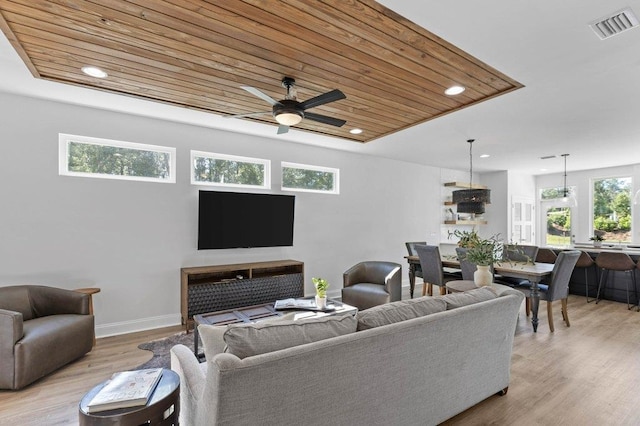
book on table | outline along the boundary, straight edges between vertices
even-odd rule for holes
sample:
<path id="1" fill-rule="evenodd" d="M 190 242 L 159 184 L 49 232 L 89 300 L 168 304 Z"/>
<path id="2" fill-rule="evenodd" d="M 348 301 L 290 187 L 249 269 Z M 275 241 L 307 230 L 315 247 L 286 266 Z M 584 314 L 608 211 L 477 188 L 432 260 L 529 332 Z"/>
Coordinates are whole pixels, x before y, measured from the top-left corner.
<path id="1" fill-rule="evenodd" d="M 300 298 L 296 299 L 292 298 L 277 300 L 274 305 L 274 309 L 278 310 L 295 309 L 316 309 L 316 304 L 314 299 L 308 299 Z"/>
<path id="2" fill-rule="evenodd" d="M 93 413 L 102 411 L 133 407 L 146 405 L 150 397 L 161 378 L 162 374 L 162 368 L 149 369 L 119 372 L 114 374 L 111 378 L 105 385 L 92 399 L 87 405 L 87 413 Z"/>

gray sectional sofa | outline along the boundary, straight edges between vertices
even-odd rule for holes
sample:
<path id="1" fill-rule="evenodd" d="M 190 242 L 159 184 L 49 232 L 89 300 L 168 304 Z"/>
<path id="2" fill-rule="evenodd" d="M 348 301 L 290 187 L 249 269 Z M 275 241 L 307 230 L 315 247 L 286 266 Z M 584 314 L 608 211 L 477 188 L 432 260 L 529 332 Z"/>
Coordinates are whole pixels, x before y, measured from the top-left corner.
<path id="1" fill-rule="evenodd" d="M 356 317 L 325 317 L 317 320 L 285 321 L 226 327 L 201 326 L 200 333 L 204 343 L 207 362 L 200 365 L 188 347 L 178 345 L 171 349 L 172 367 L 181 376 L 181 425 L 272 425 L 293 424 L 316 425 L 435 425 L 498 393 L 505 393 L 509 385 L 511 353 L 518 314 L 524 297 L 522 293 L 497 284 L 492 289 L 482 288 L 469 292 L 395 302 L 359 312 Z"/>

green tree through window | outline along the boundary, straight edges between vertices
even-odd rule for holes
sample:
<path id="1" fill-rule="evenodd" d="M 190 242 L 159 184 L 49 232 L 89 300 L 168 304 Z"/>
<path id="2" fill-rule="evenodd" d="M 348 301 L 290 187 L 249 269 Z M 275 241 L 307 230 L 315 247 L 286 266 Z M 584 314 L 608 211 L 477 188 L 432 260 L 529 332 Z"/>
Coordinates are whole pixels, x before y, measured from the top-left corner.
<path id="1" fill-rule="evenodd" d="M 288 163 L 282 163 L 282 189 L 318 192 L 338 193 L 338 169 L 333 169 L 322 167 Z"/>
<path id="2" fill-rule="evenodd" d="M 631 242 L 631 177 L 624 177 L 622 178 L 610 178 L 595 180 L 593 182 L 593 226 L 594 232 L 603 235 L 605 240 L 625 242 Z"/>
<path id="3" fill-rule="evenodd" d="M 167 179 L 170 173 L 170 153 L 150 151 L 103 145 L 89 144 L 77 142 L 70 142 L 68 149 L 68 168 L 70 172 L 103 174 L 125 176 L 134 176 Z"/>
<path id="4" fill-rule="evenodd" d="M 260 187 L 264 188 L 268 187 L 268 160 L 256 159 L 211 153 L 200 152 L 192 151 L 192 183 L 209 184 L 227 186 L 243 186 Z"/>

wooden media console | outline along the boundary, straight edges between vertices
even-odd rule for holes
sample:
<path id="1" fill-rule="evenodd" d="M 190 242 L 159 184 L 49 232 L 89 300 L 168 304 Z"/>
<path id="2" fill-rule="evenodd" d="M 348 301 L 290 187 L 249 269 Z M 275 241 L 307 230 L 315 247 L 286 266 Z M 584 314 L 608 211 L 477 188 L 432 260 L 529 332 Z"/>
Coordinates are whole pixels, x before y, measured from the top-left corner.
<path id="1" fill-rule="evenodd" d="M 253 305 L 272 303 L 279 299 L 304 297 L 304 263 L 293 260 L 274 261 L 181 268 L 181 309 L 182 323 L 188 331 L 193 328 L 193 316 L 201 314 Z"/>

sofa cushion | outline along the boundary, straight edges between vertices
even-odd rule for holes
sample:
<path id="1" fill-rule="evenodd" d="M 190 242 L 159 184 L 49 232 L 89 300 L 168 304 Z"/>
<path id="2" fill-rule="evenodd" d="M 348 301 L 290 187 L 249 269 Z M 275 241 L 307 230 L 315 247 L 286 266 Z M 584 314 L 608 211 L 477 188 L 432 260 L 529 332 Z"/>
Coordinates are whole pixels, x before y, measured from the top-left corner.
<path id="1" fill-rule="evenodd" d="M 299 320 L 280 321 L 249 324 L 237 324 L 229 325 L 223 336 L 228 352 L 242 358 L 283 349 L 355 332 L 357 324 L 355 317 L 351 315 L 342 315 L 340 316 L 329 316 Z"/>
<path id="2" fill-rule="evenodd" d="M 444 296 L 438 297 L 446 302 L 447 310 L 456 308 L 498 298 L 496 290 L 491 287 L 493 286 L 484 286 L 468 291 L 448 294 Z"/>
<path id="3" fill-rule="evenodd" d="M 422 297 L 420 298 L 393 302 L 373 307 L 363 311 L 358 312 L 357 317 L 358 323 L 357 330 L 363 330 L 373 328 L 427 315 L 434 313 L 445 311 L 447 306 L 444 300 L 430 297 Z"/>

